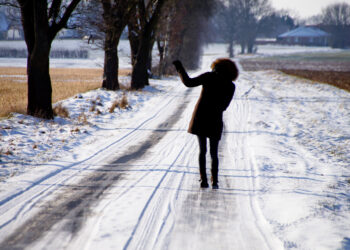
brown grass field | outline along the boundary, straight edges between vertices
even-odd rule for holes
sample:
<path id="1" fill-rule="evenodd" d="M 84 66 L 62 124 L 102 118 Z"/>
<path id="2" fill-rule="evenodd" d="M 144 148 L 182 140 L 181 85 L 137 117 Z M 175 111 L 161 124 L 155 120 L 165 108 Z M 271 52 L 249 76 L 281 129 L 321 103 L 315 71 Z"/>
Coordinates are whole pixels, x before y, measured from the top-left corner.
<path id="1" fill-rule="evenodd" d="M 350 71 L 345 69 L 349 69 L 349 61 L 337 63 L 333 62 L 327 62 L 317 61 L 317 66 L 312 63 L 300 61 L 296 63 L 295 61 L 291 62 L 278 63 L 273 60 L 264 60 L 260 61 L 248 60 L 244 60 L 240 62 L 245 70 L 261 70 L 272 69 L 279 70 L 287 74 L 309 79 L 313 81 L 325 83 L 350 91 Z M 102 69 L 78 69 L 52 68 L 50 71 L 53 91 L 52 95 L 53 103 L 90 90 L 100 88 L 102 84 Z M 27 83 L 26 68 L 6 67 L 0 67 L 0 117 L 7 117 L 11 112 L 26 113 L 27 99 Z M 119 70 L 119 75 L 126 75 L 130 73 L 130 70 Z M 338 71 L 340 65 L 342 70 Z M 330 70 L 334 68 L 337 70 Z"/>
<path id="2" fill-rule="evenodd" d="M 52 96 L 53 103 L 70 97 L 80 93 L 99 88 L 102 86 L 102 69 L 75 69 L 55 68 L 51 68 L 50 73 L 53 91 Z M 27 99 L 27 83 L 26 68 L 6 67 L 0 67 L 0 117 L 8 116 L 11 112 L 26 113 Z M 119 75 L 126 75 L 131 72 L 128 70 L 120 70 Z"/>

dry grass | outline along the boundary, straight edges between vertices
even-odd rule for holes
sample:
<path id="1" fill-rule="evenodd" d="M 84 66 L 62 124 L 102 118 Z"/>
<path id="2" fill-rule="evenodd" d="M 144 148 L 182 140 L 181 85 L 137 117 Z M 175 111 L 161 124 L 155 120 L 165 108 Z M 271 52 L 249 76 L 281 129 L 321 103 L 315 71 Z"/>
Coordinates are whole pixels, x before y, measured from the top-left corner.
<path id="1" fill-rule="evenodd" d="M 304 78 L 309 79 L 313 81 L 325 83 L 332 85 L 345 90 L 350 91 L 350 72 L 325 71 L 305 70 L 280 70 L 284 73 Z"/>
<path id="2" fill-rule="evenodd" d="M 121 99 L 122 100 L 118 100 L 114 101 L 112 105 L 109 110 L 110 113 L 113 113 L 116 107 L 119 107 L 121 109 L 125 109 L 129 107 L 129 105 L 126 95 L 123 95 Z"/>
<path id="3" fill-rule="evenodd" d="M 102 84 L 102 69 L 75 69 L 53 68 L 50 71 L 53 91 L 52 96 L 53 103 L 84 92 L 95 89 L 100 88 Z M 6 67 L 2 67 L 0 70 L 0 117 L 7 116 L 10 112 L 26 113 L 27 99 L 27 83 L 26 68 Z M 119 75 L 126 75 L 130 73 L 129 70 L 120 70 Z"/>

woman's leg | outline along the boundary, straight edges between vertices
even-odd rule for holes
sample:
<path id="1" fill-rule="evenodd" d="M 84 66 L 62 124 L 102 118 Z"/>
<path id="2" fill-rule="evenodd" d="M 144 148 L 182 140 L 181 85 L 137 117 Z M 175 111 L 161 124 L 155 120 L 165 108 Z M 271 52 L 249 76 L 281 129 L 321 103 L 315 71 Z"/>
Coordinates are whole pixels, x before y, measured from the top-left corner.
<path id="1" fill-rule="evenodd" d="M 201 180 L 201 186 L 204 187 L 208 187 L 207 181 L 206 168 L 206 156 L 207 146 L 206 137 L 204 136 L 198 136 L 199 146 L 200 151 L 199 154 L 199 168 Z"/>
<path id="2" fill-rule="evenodd" d="M 211 170 L 212 176 L 212 182 L 213 186 L 217 187 L 218 183 L 218 167 L 219 163 L 218 154 L 218 150 L 219 140 L 214 138 L 210 138 L 210 153 L 212 161 L 212 166 Z"/>

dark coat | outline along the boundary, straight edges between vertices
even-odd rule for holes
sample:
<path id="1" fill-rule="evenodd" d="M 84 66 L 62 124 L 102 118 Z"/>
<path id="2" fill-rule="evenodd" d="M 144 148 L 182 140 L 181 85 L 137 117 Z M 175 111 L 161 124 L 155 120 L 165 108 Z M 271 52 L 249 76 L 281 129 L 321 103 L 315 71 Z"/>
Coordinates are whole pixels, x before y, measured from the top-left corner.
<path id="1" fill-rule="evenodd" d="M 209 138 L 215 138 L 220 140 L 223 128 L 223 113 L 229 105 L 235 92 L 235 86 L 230 78 L 217 72 L 208 72 L 193 78 L 189 78 L 184 68 L 180 66 L 178 72 L 184 85 L 188 87 L 194 87 L 202 85 L 202 89 L 201 94 L 194 109 L 191 121 L 188 130 L 188 132 L 196 135 L 205 136 Z"/>

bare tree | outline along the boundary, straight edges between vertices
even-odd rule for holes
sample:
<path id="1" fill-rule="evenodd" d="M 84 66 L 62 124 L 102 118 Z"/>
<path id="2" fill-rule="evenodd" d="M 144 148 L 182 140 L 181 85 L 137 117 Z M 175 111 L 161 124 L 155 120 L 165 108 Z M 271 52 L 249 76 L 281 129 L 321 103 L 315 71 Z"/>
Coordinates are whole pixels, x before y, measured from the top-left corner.
<path id="1" fill-rule="evenodd" d="M 178 57 L 188 69 L 195 69 L 199 67 L 201 61 L 201 57 L 203 48 L 207 41 L 210 36 L 208 33 L 209 29 L 209 22 L 215 8 L 215 0 L 193 0 L 191 4 L 186 1 L 182 6 L 181 10 L 176 14 L 176 18 L 179 22 L 183 21 L 180 19 L 182 12 L 187 15 L 182 17 L 185 25 L 184 30 L 179 31 L 182 36 L 181 50 L 177 52 L 179 52 Z"/>
<path id="2" fill-rule="evenodd" d="M 343 48 L 350 46 L 350 5 L 344 2 L 345 3 L 340 3 L 332 4 L 327 7 L 323 10 L 321 15 L 322 23 L 321 28 L 332 34 L 331 45 L 332 47 Z"/>
<path id="3" fill-rule="evenodd" d="M 102 87 L 111 90 L 115 90 L 119 89 L 118 72 L 119 65 L 118 46 L 121 36 L 126 26 L 131 18 L 130 17 L 135 11 L 138 0 L 89 0 L 81 9 L 81 14 L 79 17 L 79 23 L 81 32 L 88 37 L 88 43 L 95 43 L 96 45 L 104 50 L 104 67 Z"/>
<path id="4" fill-rule="evenodd" d="M 246 47 L 248 53 L 252 53 L 256 38 L 259 32 L 259 28 L 260 20 L 265 16 L 270 15 L 272 9 L 270 5 L 269 0 L 230 0 L 235 7 L 238 11 L 238 15 L 237 19 L 238 23 L 238 28 L 237 30 L 238 34 L 237 39 L 241 46 L 241 53 L 245 53 Z"/>
<path id="5" fill-rule="evenodd" d="M 194 69 L 198 68 L 200 61 L 202 52 L 202 48 L 208 39 L 207 35 L 209 28 L 209 21 L 211 16 L 215 9 L 214 0 L 193 0 L 191 1 L 183 0 L 169 2 L 168 10 L 163 17 L 161 24 L 162 28 L 157 36 L 158 41 L 161 41 L 161 48 L 164 54 L 163 53 L 162 65 L 159 65 L 163 73 L 173 73 L 174 68 L 171 63 L 174 59 L 178 59 L 182 61 L 186 68 L 190 69 Z"/>
<path id="6" fill-rule="evenodd" d="M 173 73 L 173 67 L 172 62 L 175 58 L 179 58 L 178 56 L 182 46 L 183 42 L 183 34 L 179 34 L 184 30 L 186 25 L 186 21 L 180 22 L 179 20 L 185 16 L 183 12 L 179 11 L 179 7 L 182 1 L 182 0 L 177 1 L 172 1 L 167 4 L 165 11 L 162 12 L 161 20 L 159 22 L 156 37 L 157 47 L 160 55 L 158 67 L 158 72 L 160 76 L 167 73 Z M 173 55 L 176 54 L 176 56 Z"/>
<path id="7" fill-rule="evenodd" d="M 104 32 L 104 26 L 105 28 L 103 17 L 103 10 L 102 5 L 100 0 L 86 0 L 82 3 L 85 3 L 79 5 L 76 12 L 79 12 L 79 15 L 77 15 L 77 31 L 80 33 L 81 37 L 87 38 L 88 44 L 93 43 L 99 48 L 103 49 L 105 33 Z"/>
<path id="8" fill-rule="evenodd" d="M 295 28 L 295 26 L 293 18 L 291 17 L 286 13 L 281 13 L 281 11 L 277 11 L 279 12 L 273 12 L 272 14 L 265 16 L 260 20 L 259 25 L 259 36 L 264 37 L 276 38 L 277 36 L 294 28 Z"/>
<path id="9" fill-rule="evenodd" d="M 151 51 L 154 41 L 154 35 L 157 24 L 160 18 L 162 9 L 165 4 L 168 0 L 138 0 L 137 11 L 134 16 L 135 19 L 133 23 L 134 27 L 139 25 L 140 28 L 136 29 L 130 25 L 128 26 L 131 32 L 134 32 L 135 36 L 134 39 L 137 39 L 137 52 L 133 52 L 134 61 L 131 79 L 131 89 L 140 89 L 149 84 L 148 79 L 149 76 L 148 73 Z M 131 45 L 132 49 L 136 47 Z"/>
<path id="10" fill-rule="evenodd" d="M 345 3 L 338 3 L 332 4 L 325 8 L 322 12 L 322 23 L 325 25 L 334 25 L 339 26 L 350 25 L 350 5 L 344 2 Z"/>
<path id="11" fill-rule="evenodd" d="M 218 4 L 218 11 L 213 19 L 214 24 L 217 31 L 217 32 L 223 40 L 229 44 L 228 49 L 229 57 L 233 57 L 234 55 L 234 43 L 238 35 L 238 14 L 239 14 L 238 10 L 234 4 L 233 1 L 228 1 L 224 3 L 220 2 Z"/>
<path id="12" fill-rule="evenodd" d="M 73 0 L 69 1 L 55 0 L 50 1 L 44 0 L 17 0 L 21 11 L 21 17 L 25 40 L 27 47 L 28 54 L 27 63 L 28 87 L 28 99 L 27 114 L 42 118 L 53 119 L 52 100 L 52 92 L 51 81 L 49 71 L 49 56 L 52 42 L 59 31 L 67 25 L 68 20 L 81 0 Z"/>
<path id="13" fill-rule="evenodd" d="M 175 22 L 175 18 L 176 12 L 174 8 L 176 3 L 177 2 L 173 1 L 167 4 L 162 12 L 161 18 L 158 23 L 157 32 L 156 30 L 155 40 L 159 54 L 159 62 L 157 68 L 157 72 L 159 77 L 165 74 L 169 65 L 171 65 L 171 69 L 173 69 L 172 61 L 167 59 L 169 51 L 170 38 L 172 31 L 178 27 Z M 177 42 L 179 41 L 174 41 Z"/>
<path id="14" fill-rule="evenodd" d="M 137 0 L 101 0 L 103 11 L 104 28 L 103 29 L 105 34 L 104 47 L 105 54 L 104 63 L 104 74 L 103 87 L 110 90 L 114 90 L 119 89 L 118 74 L 119 63 L 118 60 L 118 46 L 121 35 L 126 26 L 131 15 L 137 4 Z"/>

